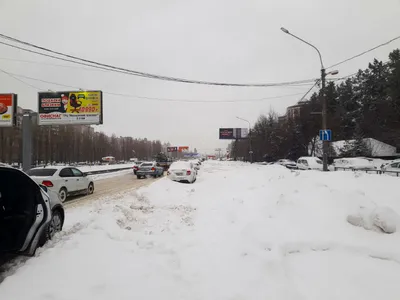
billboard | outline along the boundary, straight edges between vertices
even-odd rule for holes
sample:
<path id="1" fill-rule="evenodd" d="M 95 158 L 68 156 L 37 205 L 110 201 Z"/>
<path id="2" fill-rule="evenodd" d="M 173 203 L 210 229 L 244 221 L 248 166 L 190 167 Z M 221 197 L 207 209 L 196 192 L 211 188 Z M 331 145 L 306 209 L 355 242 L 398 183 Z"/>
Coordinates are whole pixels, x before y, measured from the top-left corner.
<path id="1" fill-rule="evenodd" d="M 15 126 L 16 122 L 17 106 L 17 95 L 15 94 L 0 94 L 0 127 L 11 127 Z"/>
<path id="2" fill-rule="evenodd" d="M 76 125 L 103 124 L 103 114 L 102 91 L 67 91 L 65 92 L 39 92 L 38 97 L 38 125 Z"/>
<path id="3" fill-rule="evenodd" d="M 179 146 L 178 149 L 179 152 L 188 152 L 189 151 L 189 147 L 187 146 Z"/>
<path id="4" fill-rule="evenodd" d="M 249 133 L 249 129 L 247 128 L 220 128 L 219 131 L 219 139 L 235 140 L 236 139 L 245 139 L 248 137 Z"/>
<path id="5" fill-rule="evenodd" d="M 177 152 L 178 151 L 178 147 L 167 147 L 167 152 Z"/>

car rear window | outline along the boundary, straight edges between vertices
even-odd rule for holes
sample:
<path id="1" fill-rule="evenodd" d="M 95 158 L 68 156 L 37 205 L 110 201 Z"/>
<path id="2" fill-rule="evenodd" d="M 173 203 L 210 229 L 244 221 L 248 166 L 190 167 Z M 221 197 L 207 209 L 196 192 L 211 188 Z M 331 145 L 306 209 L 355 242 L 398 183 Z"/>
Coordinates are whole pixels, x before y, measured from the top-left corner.
<path id="1" fill-rule="evenodd" d="M 53 176 L 57 170 L 58 169 L 54 169 L 44 168 L 42 169 L 32 169 L 28 171 L 27 172 L 28 175 L 33 176 L 44 177 Z"/>
<path id="2" fill-rule="evenodd" d="M 142 166 L 140 167 L 146 167 L 153 166 L 153 164 L 151 163 L 144 163 L 140 165 Z"/>
<path id="3" fill-rule="evenodd" d="M 176 169 L 185 169 L 190 167 L 190 163 L 180 162 L 179 163 L 175 163 L 171 164 L 170 168 L 171 170 Z"/>

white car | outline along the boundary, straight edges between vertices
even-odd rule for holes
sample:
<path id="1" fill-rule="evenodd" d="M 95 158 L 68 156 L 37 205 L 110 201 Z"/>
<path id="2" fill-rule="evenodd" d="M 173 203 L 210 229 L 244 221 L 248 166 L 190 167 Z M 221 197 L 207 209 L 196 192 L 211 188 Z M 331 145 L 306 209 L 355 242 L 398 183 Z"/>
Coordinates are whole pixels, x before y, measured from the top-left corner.
<path id="1" fill-rule="evenodd" d="M 197 159 L 189 161 L 189 162 L 193 163 L 194 167 L 196 171 L 200 170 L 200 168 L 201 162 Z"/>
<path id="2" fill-rule="evenodd" d="M 298 169 L 303 170 L 323 170 L 323 164 L 322 160 L 317 157 L 300 157 L 297 161 L 297 165 Z"/>
<path id="3" fill-rule="evenodd" d="M 350 158 L 342 158 L 334 159 L 333 167 L 338 168 L 358 170 L 373 170 L 377 168 L 373 165 L 373 160 L 368 158 L 362 157 L 352 157 Z"/>
<path id="4" fill-rule="evenodd" d="M 191 183 L 195 182 L 197 177 L 197 173 L 193 163 L 188 161 L 179 161 L 172 163 L 167 172 L 167 174 L 168 178 L 174 181 Z"/>
<path id="5" fill-rule="evenodd" d="M 49 166 L 45 167 L 33 168 L 26 172 L 36 183 L 46 186 L 49 190 L 54 192 L 58 194 L 62 203 L 66 200 L 68 196 L 83 194 L 92 194 L 94 191 L 94 185 L 93 181 L 90 176 L 88 176 L 75 167 L 65 166 Z"/>
<path id="6" fill-rule="evenodd" d="M 276 162 L 276 164 L 277 164 L 287 167 L 289 169 L 297 169 L 297 165 L 296 162 L 293 161 L 288 159 L 281 159 Z"/>
<path id="7" fill-rule="evenodd" d="M 399 177 L 400 175 L 400 160 L 395 160 L 381 167 L 382 172 L 388 175 Z"/>

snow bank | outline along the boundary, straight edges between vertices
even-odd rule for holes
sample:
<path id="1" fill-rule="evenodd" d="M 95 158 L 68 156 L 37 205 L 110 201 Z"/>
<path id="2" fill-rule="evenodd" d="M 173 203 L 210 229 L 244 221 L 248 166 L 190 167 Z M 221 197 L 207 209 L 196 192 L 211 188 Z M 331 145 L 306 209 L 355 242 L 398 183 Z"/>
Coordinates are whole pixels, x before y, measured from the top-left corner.
<path id="1" fill-rule="evenodd" d="M 113 164 L 107 165 L 89 166 L 82 166 L 77 168 L 83 172 L 98 171 L 103 170 L 107 170 L 123 168 L 133 168 L 134 164 L 133 163 L 130 163 L 126 164 Z"/>
<path id="2" fill-rule="evenodd" d="M 398 300 L 400 292 L 397 278 L 400 274 L 400 234 L 396 232 L 389 235 L 353 226 L 346 221 L 348 215 L 359 211 L 361 206 L 370 211 L 385 206 L 398 215 L 400 211 L 400 202 L 398 198 L 398 178 L 348 172 L 291 171 L 282 166 L 270 165 L 253 165 L 237 162 L 207 162 L 202 165 L 196 184 L 180 184 L 164 178 L 128 196 L 114 198 L 78 209 L 68 210 L 65 231 L 58 236 L 57 242 L 51 243 L 36 257 L 28 260 L 0 285 L 0 299 L 26 300 L 53 299 L 95 300 L 116 299 L 191 299 L 206 300 L 243 299 L 314 300 L 329 299 L 352 300 L 356 299 L 375 300 L 384 295 L 387 300 Z"/>
<path id="3" fill-rule="evenodd" d="M 366 209 L 361 207 L 359 212 L 355 214 L 352 214 L 347 217 L 347 221 L 351 224 L 355 226 L 359 226 L 364 228 L 367 230 L 376 230 L 374 231 L 389 233 L 389 234 L 394 233 L 399 226 L 400 222 L 400 218 L 398 214 L 388 207 L 379 207 L 372 209 Z"/>
<path id="4" fill-rule="evenodd" d="M 101 180 L 116 177 L 121 176 L 132 173 L 133 171 L 128 169 L 128 170 L 117 171 L 115 172 L 105 173 L 101 174 L 89 175 L 92 179 L 98 181 L 96 180 Z"/>

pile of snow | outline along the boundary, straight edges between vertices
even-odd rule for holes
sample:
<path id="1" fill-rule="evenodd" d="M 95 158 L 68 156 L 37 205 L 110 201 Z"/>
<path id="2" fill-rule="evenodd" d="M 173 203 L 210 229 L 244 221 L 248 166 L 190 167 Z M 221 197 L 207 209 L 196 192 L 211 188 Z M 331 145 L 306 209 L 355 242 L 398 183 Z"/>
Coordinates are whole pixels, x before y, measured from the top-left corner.
<path id="1" fill-rule="evenodd" d="M 66 230 L 36 256 L 12 271 L 0 286 L 0 299 L 29 300 L 52 299 L 56 300 L 73 299 L 97 300 L 114 299 L 196 299 L 200 300 L 251 299 L 305 299 L 376 300 L 385 295 L 385 299 L 398 300 L 400 292 L 397 278 L 400 274 L 400 233 L 396 232 L 390 235 L 353 226 L 347 222 L 347 217 L 363 207 L 370 212 L 385 206 L 398 215 L 400 211 L 400 202 L 398 198 L 398 178 L 350 172 L 293 172 L 280 166 L 253 165 L 237 162 L 204 162 L 196 184 L 183 185 L 164 178 L 136 192 L 97 202 L 92 206 L 67 210 Z"/>
<path id="2" fill-rule="evenodd" d="M 83 172 L 99 171 L 104 170 L 109 170 L 125 168 L 133 168 L 134 164 L 135 163 L 130 163 L 126 164 L 113 164 L 107 165 L 89 166 L 82 166 L 77 168 Z"/>
<path id="3" fill-rule="evenodd" d="M 359 211 L 355 214 L 349 215 L 346 220 L 351 224 L 355 226 L 359 226 L 364 228 L 367 230 L 374 230 L 379 232 L 390 233 L 388 234 L 394 233 L 399 226 L 400 222 L 400 218 L 398 214 L 390 208 L 386 207 L 378 207 L 374 209 L 366 209 L 362 206 Z"/>
<path id="4" fill-rule="evenodd" d="M 92 180 L 99 181 L 97 180 L 102 180 L 116 177 L 123 176 L 129 174 L 133 172 L 133 171 L 129 169 L 127 170 L 118 171 L 107 173 L 99 174 L 89 175 Z"/>

